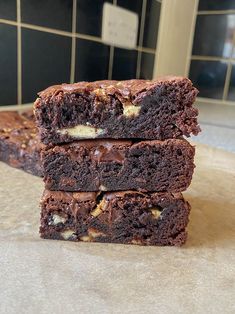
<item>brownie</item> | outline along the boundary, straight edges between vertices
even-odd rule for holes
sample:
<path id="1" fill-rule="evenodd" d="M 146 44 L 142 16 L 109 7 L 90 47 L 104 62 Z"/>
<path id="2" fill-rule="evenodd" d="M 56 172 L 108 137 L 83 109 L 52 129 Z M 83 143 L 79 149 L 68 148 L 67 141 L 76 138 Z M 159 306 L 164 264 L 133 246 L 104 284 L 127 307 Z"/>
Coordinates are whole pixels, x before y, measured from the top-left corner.
<path id="1" fill-rule="evenodd" d="M 154 192 L 143 193 L 135 191 L 109 192 L 66 192 L 45 190 L 41 202 L 41 222 L 40 233 L 42 238 L 77 241 L 94 242 L 103 242 L 146 245 L 182 245 L 185 241 L 187 236 L 186 229 L 188 222 L 190 207 L 181 194 L 161 193 Z"/>
<path id="2" fill-rule="evenodd" d="M 110 191 L 125 190 L 158 191 L 179 192 L 185 190 L 190 184 L 194 168 L 194 157 L 195 149 L 185 139 L 169 139 L 162 141 L 155 140 L 151 141 L 134 142 L 126 140 L 89 140 L 77 141 L 72 143 L 54 146 L 47 146 L 42 151 L 42 164 L 44 175 L 44 179 L 46 188 L 51 190 L 72 191 Z"/>
<path id="3" fill-rule="evenodd" d="M 13 167 L 18 168 L 37 176 L 42 176 L 42 169 L 40 160 L 40 156 L 41 150 L 44 145 L 40 143 L 38 133 L 33 116 L 33 111 L 31 110 L 19 112 L 17 111 L 4 111 L 0 112 L 0 161 L 6 162 L 8 164 Z"/>
<path id="4" fill-rule="evenodd" d="M 55 144 L 69 142 L 79 139 L 109 138 L 120 139 L 157 139 L 161 140 L 171 138 L 178 138 L 184 135 L 188 137 L 191 134 L 197 135 L 200 130 L 197 120 L 198 110 L 192 106 L 198 92 L 189 79 L 181 77 L 166 77 L 155 80 L 101 81 L 91 82 L 83 82 L 72 84 L 63 84 L 50 87 L 39 93 L 34 107 L 37 124 L 42 141 L 46 144 L 52 143 Z"/>
<path id="5" fill-rule="evenodd" d="M 35 118 L 33 109 L 27 109 L 25 110 L 20 110 L 18 111 L 20 115 L 26 118 L 27 120 L 34 121 L 35 124 Z M 33 126 L 36 127 L 36 125 Z"/>

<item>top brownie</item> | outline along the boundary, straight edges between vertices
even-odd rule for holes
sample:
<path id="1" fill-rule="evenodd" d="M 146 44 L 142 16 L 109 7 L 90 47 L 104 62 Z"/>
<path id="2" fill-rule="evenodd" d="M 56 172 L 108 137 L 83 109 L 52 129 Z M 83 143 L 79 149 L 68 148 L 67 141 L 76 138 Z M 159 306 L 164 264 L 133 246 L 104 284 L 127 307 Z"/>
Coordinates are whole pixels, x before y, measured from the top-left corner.
<path id="1" fill-rule="evenodd" d="M 188 137 L 192 134 L 197 135 L 200 130 L 197 120 L 198 110 L 192 106 L 198 92 L 189 79 L 181 77 L 165 77 L 154 80 L 103 81 L 89 82 L 81 82 L 73 84 L 65 84 L 52 86 L 39 93 L 34 108 L 36 120 L 42 142 L 46 144 L 52 143 L 55 144 L 69 142 L 80 139 L 109 138 L 123 138 L 156 139 L 161 140 L 171 138 L 177 138 L 183 135 Z"/>

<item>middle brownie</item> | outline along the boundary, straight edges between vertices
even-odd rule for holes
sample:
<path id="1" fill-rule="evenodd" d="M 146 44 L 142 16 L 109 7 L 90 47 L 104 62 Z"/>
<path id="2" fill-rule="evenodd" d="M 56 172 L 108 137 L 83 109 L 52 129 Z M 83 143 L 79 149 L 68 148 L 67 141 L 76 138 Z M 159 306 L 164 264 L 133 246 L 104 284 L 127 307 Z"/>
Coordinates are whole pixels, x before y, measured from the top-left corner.
<path id="1" fill-rule="evenodd" d="M 185 139 L 170 139 L 162 141 L 155 140 L 151 141 L 134 142 L 126 140 L 95 140 L 79 141 L 68 144 L 60 145 L 52 147 L 46 147 L 42 152 L 42 162 L 44 173 L 44 179 L 46 188 L 50 190 L 71 191 L 108 191 L 129 190 L 169 192 L 178 192 L 186 190 L 190 183 L 194 168 L 193 162 L 195 150 Z"/>

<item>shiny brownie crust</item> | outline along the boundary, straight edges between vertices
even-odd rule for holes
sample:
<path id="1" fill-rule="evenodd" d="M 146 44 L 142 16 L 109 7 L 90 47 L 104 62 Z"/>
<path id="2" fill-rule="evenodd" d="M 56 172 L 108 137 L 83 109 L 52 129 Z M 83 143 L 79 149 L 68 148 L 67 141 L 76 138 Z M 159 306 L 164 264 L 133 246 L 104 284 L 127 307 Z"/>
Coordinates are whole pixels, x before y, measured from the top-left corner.
<path id="1" fill-rule="evenodd" d="M 92 192 L 75 192 L 77 193 L 45 190 L 41 201 L 41 219 L 40 234 L 42 238 L 51 239 L 91 242 L 99 242 L 162 246 L 169 245 L 181 246 L 186 240 L 187 234 L 186 229 L 189 219 L 190 205 L 185 201 L 180 193 L 175 194 L 167 193 L 143 193 L 134 191 L 116 192 L 109 193 L 107 192 L 96 193 Z"/>
<path id="2" fill-rule="evenodd" d="M 189 79 L 181 77 L 165 77 L 153 81 L 145 80 L 110 81 L 82 82 L 71 84 L 65 84 L 53 86 L 39 93 L 39 97 L 35 102 L 35 116 L 42 142 L 46 144 L 52 143 L 55 144 L 67 142 L 71 142 L 76 139 L 96 138 L 133 139 L 133 138 L 146 139 L 157 139 L 161 140 L 171 138 L 177 138 L 183 135 L 188 137 L 192 134 L 197 135 L 200 130 L 197 120 L 198 110 L 192 106 L 198 92 Z M 81 126 L 86 130 L 92 130 L 93 134 L 78 131 L 77 134 L 69 133 L 67 130 L 77 126 Z"/>
<path id="3" fill-rule="evenodd" d="M 42 152 L 42 162 L 44 174 L 45 187 L 50 190 L 73 191 L 113 191 L 124 190 L 159 191 L 178 192 L 186 190 L 191 181 L 194 168 L 194 162 L 193 164 L 195 149 L 186 140 L 180 139 L 170 139 L 163 141 L 151 141 L 135 142 L 124 140 L 108 140 L 79 141 L 72 143 L 50 147 L 46 147 Z"/>

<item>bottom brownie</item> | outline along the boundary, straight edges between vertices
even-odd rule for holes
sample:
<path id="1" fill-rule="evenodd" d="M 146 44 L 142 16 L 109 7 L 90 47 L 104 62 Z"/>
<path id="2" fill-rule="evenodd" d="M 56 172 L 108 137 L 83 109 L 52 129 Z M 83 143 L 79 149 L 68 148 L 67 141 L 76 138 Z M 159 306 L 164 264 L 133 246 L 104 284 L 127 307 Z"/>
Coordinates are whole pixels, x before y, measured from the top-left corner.
<path id="1" fill-rule="evenodd" d="M 13 111 L 6 111 L 0 112 L 0 160 L 8 164 L 13 167 L 18 168 L 37 176 L 42 176 L 42 170 L 40 158 L 40 153 L 43 146 L 40 142 L 35 124 L 32 110 L 28 110 L 23 112 Z"/>
<path id="2" fill-rule="evenodd" d="M 116 192 L 103 192 L 99 193 L 93 192 L 66 192 L 45 190 L 41 202 L 41 222 L 40 233 L 42 238 L 77 241 L 94 242 L 102 242 L 145 245 L 181 245 L 186 241 L 187 235 L 186 229 L 189 219 L 190 205 L 184 199 L 181 193 L 159 193 L 155 192 L 147 193 L 143 193 L 134 191 Z"/>

